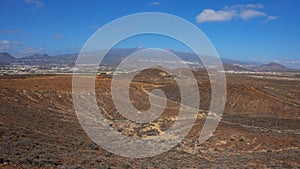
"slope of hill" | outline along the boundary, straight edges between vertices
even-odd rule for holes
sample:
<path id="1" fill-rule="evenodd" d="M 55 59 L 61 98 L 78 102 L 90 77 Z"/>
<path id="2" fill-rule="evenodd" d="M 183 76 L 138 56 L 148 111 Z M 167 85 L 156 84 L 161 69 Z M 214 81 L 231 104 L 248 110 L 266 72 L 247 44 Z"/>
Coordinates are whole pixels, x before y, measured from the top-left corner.
<path id="1" fill-rule="evenodd" d="M 18 64 L 34 65 L 44 66 L 50 64 L 54 63 L 53 62 L 52 57 L 46 54 L 35 54 L 33 55 L 32 55 L 16 59 L 16 62 L 20 63 Z"/>
<path id="2" fill-rule="evenodd" d="M 0 54 L 0 63 L 4 64 L 8 64 L 16 60 L 14 57 L 9 54 L 5 52 L 1 53 Z"/>
<path id="3" fill-rule="evenodd" d="M 287 71 L 292 69 L 286 68 L 286 67 L 282 65 L 277 63 L 271 62 L 272 63 L 265 64 L 258 67 L 258 69 L 264 70 L 267 71 Z"/>
<path id="4" fill-rule="evenodd" d="M 299 108 L 299 83 L 291 81 L 260 79 L 232 74 L 228 76 L 228 95 L 225 112 L 216 130 L 210 139 L 201 144 L 197 142 L 207 114 L 206 110 L 199 110 L 198 118 L 186 138 L 170 150 L 157 156 L 145 158 L 125 158 L 112 154 L 94 143 L 82 129 L 77 118 L 72 100 L 72 76 L 36 76 L 32 77 L 20 76 L 5 78 L 0 78 L 0 116 L 0 131 L 2 139 L 0 139 L 0 168 L 127 168 L 213 168 L 217 166 L 228 168 L 296 168 L 300 165 L 299 154 L 300 149 L 299 134 Z M 163 114 L 156 120 L 148 124 L 139 124 L 126 119 L 118 113 L 112 99 L 110 91 L 111 78 L 107 76 L 98 76 L 95 81 L 97 99 L 98 105 L 110 126 L 124 135 L 136 138 L 141 137 L 145 138 L 163 134 L 176 119 L 180 106 L 176 107 L 176 92 L 175 83 L 171 82 L 169 76 L 163 76 L 157 69 L 144 72 L 133 81 L 130 86 L 132 94 L 126 103 L 131 102 L 138 109 L 150 107 L 147 93 L 152 89 L 160 88 L 166 92 L 167 98 L 171 97 Z M 196 72 L 201 94 L 201 101 L 208 107 L 210 93 L 208 76 L 203 72 Z M 262 90 L 265 86 L 273 91 Z M 145 80 L 143 73 L 150 77 Z M 282 87 L 287 94 L 281 93 Z M 160 84 L 153 84 L 153 79 Z M 169 137 L 162 142 L 168 142 Z"/>

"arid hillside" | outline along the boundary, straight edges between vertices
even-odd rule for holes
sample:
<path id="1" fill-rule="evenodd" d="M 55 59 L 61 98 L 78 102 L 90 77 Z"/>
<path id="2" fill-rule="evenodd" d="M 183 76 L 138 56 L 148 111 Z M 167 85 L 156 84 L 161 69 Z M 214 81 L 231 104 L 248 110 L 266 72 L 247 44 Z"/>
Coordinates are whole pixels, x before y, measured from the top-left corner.
<path id="1" fill-rule="evenodd" d="M 72 99 L 72 75 L 32 75 L 2 76 L 0 80 L 0 131 L 1 135 L 0 144 L 0 168 L 135 168 L 206 168 L 210 167 L 221 168 L 295 168 L 300 167 L 300 77 L 280 76 L 227 75 L 227 100 L 224 114 L 218 127 L 211 138 L 202 144 L 198 144 L 198 138 L 210 104 L 210 84 L 207 74 L 202 71 L 198 71 L 193 73 L 197 77 L 201 99 L 198 118 L 194 126 L 185 139 L 171 150 L 154 157 L 135 159 L 121 157 L 106 151 L 94 143 L 86 134 L 81 127 L 74 111 Z M 109 121 L 110 125 L 123 134 L 132 137 L 147 137 L 159 135 L 172 125 L 178 113 L 180 99 L 177 85 L 172 76 L 157 70 L 149 70 L 138 74 L 130 84 L 130 102 L 138 109 L 142 111 L 147 110 L 150 106 L 148 97 L 151 90 L 160 88 L 164 91 L 168 99 L 167 106 L 163 114 L 156 120 L 147 124 L 134 123 L 121 116 L 113 103 L 110 91 L 111 77 L 104 75 L 96 78 L 96 92 L 98 104 L 104 115 Z"/>

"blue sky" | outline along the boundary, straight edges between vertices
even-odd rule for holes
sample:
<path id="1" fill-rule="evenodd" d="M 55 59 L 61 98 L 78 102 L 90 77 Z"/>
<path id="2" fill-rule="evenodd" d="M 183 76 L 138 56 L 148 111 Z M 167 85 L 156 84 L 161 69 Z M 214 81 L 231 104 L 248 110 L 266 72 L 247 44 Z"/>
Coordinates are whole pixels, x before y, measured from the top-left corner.
<path id="1" fill-rule="evenodd" d="M 51 55 L 78 52 L 89 37 L 100 27 L 122 16 L 139 12 L 163 12 L 179 16 L 189 21 L 198 27 L 205 33 L 215 46 L 220 56 L 232 59 L 258 61 L 263 62 L 276 61 L 291 66 L 300 65 L 299 49 L 300 39 L 300 13 L 299 9 L 300 1 L 296 0 L 275 0 L 271 1 L 245 0 L 241 1 L 235 0 L 211 0 L 207 1 L 193 0 L 188 1 L 180 0 L 176 1 L 172 0 L 122 0 L 90 1 L 78 0 L 74 1 L 56 0 L 1 0 L 0 3 L 0 52 L 9 52 L 18 57 L 35 53 L 47 53 Z M 149 47 L 172 48 L 176 50 L 185 50 L 176 43 L 163 37 L 151 36 L 144 37 L 135 37 L 120 44 L 120 47 L 134 47 L 138 45 L 145 47 Z"/>

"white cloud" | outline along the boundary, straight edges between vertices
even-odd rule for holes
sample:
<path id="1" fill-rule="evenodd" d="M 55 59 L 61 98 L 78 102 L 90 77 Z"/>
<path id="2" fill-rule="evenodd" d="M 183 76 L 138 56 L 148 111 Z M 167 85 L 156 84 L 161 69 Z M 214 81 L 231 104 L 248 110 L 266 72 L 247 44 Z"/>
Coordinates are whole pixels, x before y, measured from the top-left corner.
<path id="1" fill-rule="evenodd" d="M 262 16 L 267 16 L 267 15 L 266 13 L 251 9 L 243 11 L 242 11 L 240 15 L 241 19 L 246 20 L 250 19 L 251 18 Z"/>
<path id="2" fill-rule="evenodd" d="M 149 3 L 150 6 L 160 5 L 160 2 L 156 1 L 154 2 Z"/>
<path id="3" fill-rule="evenodd" d="M 247 4 L 246 6 L 245 4 L 246 8 L 251 8 L 260 9 L 265 7 L 261 4 Z"/>
<path id="4" fill-rule="evenodd" d="M 6 45 L 0 45 L 0 51 L 2 52 L 6 51 L 10 49 L 10 46 Z"/>
<path id="5" fill-rule="evenodd" d="M 273 16 L 272 16 L 260 10 L 264 8 L 264 6 L 260 4 L 245 4 L 247 5 L 241 4 L 237 4 L 229 7 L 225 7 L 221 10 L 205 9 L 198 15 L 196 16 L 196 20 L 198 23 L 211 22 L 220 22 L 229 21 L 233 19 L 234 18 L 239 18 L 243 20 L 248 20 L 252 18 L 259 17 L 264 17 L 268 20 L 273 20 L 278 18 Z"/>
<path id="6" fill-rule="evenodd" d="M 19 58 L 20 57 L 28 56 L 36 54 L 43 54 L 45 53 L 45 49 L 43 48 L 25 47 L 27 48 L 24 48 L 16 50 L 13 50 L 7 51 L 14 56 Z"/>
<path id="7" fill-rule="evenodd" d="M 42 48 L 36 48 L 29 47 L 25 48 L 18 52 L 23 54 L 26 55 L 39 54 L 43 54 L 44 53 L 44 49 Z"/>
<path id="8" fill-rule="evenodd" d="M 1 40 L 0 43 L 0 45 L 20 45 L 20 42 L 16 41 L 12 42 L 7 40 Z"/>
<path id="9" fill-rule="evenodd" d="M 2 51 L 6 51 L 12 49 L 14 47 L 21 45 L 21 43 L 17 41 L 12 42 L 8 40 L 1 40 L 0 43 L 0 50 Z"/>
<path id="10" fill-rule="evenodd" d="M 32 4 L 39 8 L 40 7 L 44 7 L 45 5 L 43 1 L 39 0 L 25 0 L 25 3 Z"/>
<path id="11" fill-rule="evenodd" d="M 208 22 L 227 21 L 228 21 L 232 19 L 235 14 L 235 12 L 233 11 L 227 10 L 222 10 L 216 11 L 212 9 L 205 9 L 196 17 L 196 21 L 199 23 Z"/>
<path id="12" fill-rule="evenodd" d="M 0 45 L 6 45 L 10 44 L 10 41 L 6 40 L 1 40 L 0 43 Z"/>
<path id="13" fill-rule="evenodd" d="M 266 21 L 269 21 L 274 20 L 278 18 L 277 16 L 268 16 L 266 19 Z"/>
<path id="14" fill-rule="evenodd" d="M 23 44 L 17 41 L 1 40 L 0 41 L 0 52 L 7 52 L 13 55 L 13 56 L 20 57 L 27 56 L 35 54 L 43 54 L 45 52 L 44 48 L 40 48 L 30 47 Z"/>
<path id="15" fill-rule="evenodd" d="M 240 10 L 247 9 L 261 9 L 265 7 L 261 4 L 237 4 L 232 6 L 229 8 L 234 9 L 242 9 Z"/>

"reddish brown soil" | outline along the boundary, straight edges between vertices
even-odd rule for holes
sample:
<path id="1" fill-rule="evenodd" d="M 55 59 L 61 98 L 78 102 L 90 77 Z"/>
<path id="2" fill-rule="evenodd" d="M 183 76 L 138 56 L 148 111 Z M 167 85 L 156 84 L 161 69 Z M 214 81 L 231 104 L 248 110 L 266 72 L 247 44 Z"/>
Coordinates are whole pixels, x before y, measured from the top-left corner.
<path id="1" fill-rule="evenodd" d="M 300 79 L 290 80 L 251 77 L 244 75 L 227 75 L 227 101 L 224 115 L 217 129 L 211 138 L 201 145 L 197 141 L 210 103 L 210 85 L 205 72 L 195 72 L 199 85 L 201 100 L 199 116 L 194 126 L 186 138 L 174 148 L 158 156 L 138 159 L 124 158 L 113 154 L 106 151 L 92 142 L 82 129 L 74 112 L 71 93 L 72 77 L 68 75 L 52 76 L 9 76 L 0 78 L 0 131 L 1 135 L 0 144 L 0 168 L 133 168 L 258 168 L 295 168 L 300 167 Z M 106 76 L 98 77 L 96 81 L 97 100 L 106 118 L 110 119 L 110 124 L 119 131 L 132 137 L 146 137 L 159 134 L 173 124 L 173 118 L 177 115 L 179 106 L 175 101 L 180 101 L 178 96 L 177 87 L 171 77 L 161 77 L 158 72 L 152 71 L 138 76 L 131 84 L 131 101 L 135 107 L 141 110 L 149 109 L 149 105 L 147 92 L 155 88 L 163 89 L 169 99 L 167 108 L 163 115 L 152 124 L 133 124 L 131 128 L 123 128 L 130 123 L 119 115 L 112 102 L 110 91 L 111 78 Z"/>

